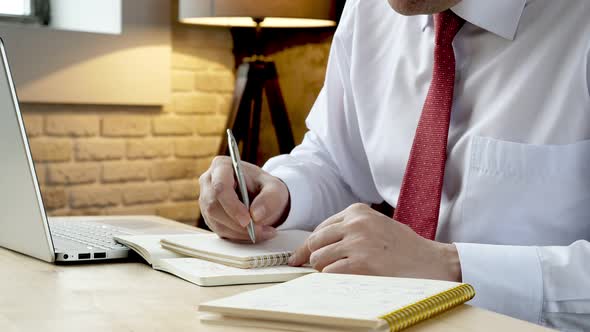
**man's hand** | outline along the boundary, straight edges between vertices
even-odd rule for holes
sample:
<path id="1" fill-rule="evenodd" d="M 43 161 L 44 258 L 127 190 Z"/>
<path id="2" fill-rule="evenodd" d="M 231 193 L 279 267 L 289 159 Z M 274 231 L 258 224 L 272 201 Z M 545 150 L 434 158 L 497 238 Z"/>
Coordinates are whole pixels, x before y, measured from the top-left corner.
<path id="1" fill-rule="evenodd" d="M 258 167 L 242 161 L 242 168 L 252 204 L 249 211 L 239 199 L 236 191 L 237 183 L 234 177 L 234 171 L 229 157 L 219 156 L 213 160 L 211 167 L 199 178 L 201 194 L 199 200 L 200 207 L 205 221 L 210 228 L 220 236 L 228 239 L 249 241 L 248 233 L 246 228 L 249 223 L 251 216 L 255 224 L 256 237 L 258 241 L 263 241 L 273 237 L 276 233 L 274 226 L 283 222 L 289 209 L 289 192 L 285 184 L 277 178 L 272 176 Z"/>
<path id="2" fill-rule="evenodd" d="M 289 262 L 291 266 L 299 266 L 309 261 L 316 270 L 324 272 L 422 278 L 457 281 L 461 281 L 461 270 L 456 247 L 452 244 L 445 244 L 425 239 L 416 234 L 411 228 L 375 211 L 365 204 L 355 204 L 340 213 L 331 217 L 318 226 L 302 247 L 298 249 Z"/>

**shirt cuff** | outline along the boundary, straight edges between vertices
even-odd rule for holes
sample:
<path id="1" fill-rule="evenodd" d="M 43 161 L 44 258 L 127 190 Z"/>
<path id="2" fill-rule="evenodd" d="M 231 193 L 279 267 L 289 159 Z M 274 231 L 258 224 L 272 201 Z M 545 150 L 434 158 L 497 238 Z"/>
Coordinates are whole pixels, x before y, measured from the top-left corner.
<path id="1" fill-rule="evenodd" d="M 475 288 L 476 296 L 469 304 L 539 324 L 543 305 L 543 286 L 541 265 L 536 246 L 513 246 L 478 244 L 456 243 L 461 265 L 463 282 L 470 284 Z"/>
<path id="2" fill-rule="evenodd" d="M 278 228 L 279 230 L 292 229 L 302 229 L 312 231 L 316 226 L 309 222 L 311 218 L 310 214 L 312 199 L 309 187 L 305 176 L 288 167 L 279 167 L 268 172 L 272 175 L 282 180 L 288 188 L 290 197 L 290 210 L 287 219 Z"/>

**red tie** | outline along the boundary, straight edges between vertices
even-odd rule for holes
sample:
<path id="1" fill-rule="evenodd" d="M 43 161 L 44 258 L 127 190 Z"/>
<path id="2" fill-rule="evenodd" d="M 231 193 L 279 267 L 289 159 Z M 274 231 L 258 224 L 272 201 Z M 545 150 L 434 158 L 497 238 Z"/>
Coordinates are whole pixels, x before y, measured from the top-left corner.
<path id="1" fill-rule="evenodd" d="M 453 96 L 455 75 L 455 60 L 452 41 L 465 21 L 448 9 L 447 11 L 434 15 L 435 37 L 434 62 L 432 80 L 416 131 L 408 162 L 394 215 L 394 219 L 409 226 L 417 233 L 425 238 L 433 240 L 435 236 L 438 222 L 440 204 L 446 157 L 446 151 Z"/>

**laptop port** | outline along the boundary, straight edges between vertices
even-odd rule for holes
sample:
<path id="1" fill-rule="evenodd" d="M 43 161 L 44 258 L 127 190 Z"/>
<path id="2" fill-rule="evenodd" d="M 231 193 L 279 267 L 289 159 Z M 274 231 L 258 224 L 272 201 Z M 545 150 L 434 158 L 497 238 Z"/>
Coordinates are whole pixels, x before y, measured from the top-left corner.
<path id="1" fill-rule="evenodd" d="M 94 253 L 94 258 L 97 259 L 101 259 L 106 258 L 106 253 L 104 252 L 100 253 Z"/>
<path id="2" fill-rule="evenodd" d="M 78 259 L 89 259 L 91 258 L 91 254 L 89 253 L 81 253 L 83 254 L 78 254 Z"/>

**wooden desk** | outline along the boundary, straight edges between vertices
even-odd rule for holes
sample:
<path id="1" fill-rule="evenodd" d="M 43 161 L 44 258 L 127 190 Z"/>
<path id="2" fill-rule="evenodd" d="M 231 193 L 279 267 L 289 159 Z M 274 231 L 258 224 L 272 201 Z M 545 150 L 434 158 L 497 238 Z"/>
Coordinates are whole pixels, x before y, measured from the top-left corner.
<path id="1" fill-rule="evenodd" d="M 55 332 L 74 331 L 90 332 L 97 331 L 221 331 L 225 332 L 242 331 L 270 331 L 204 325 L 199 322 L 197 307 L 199 303 L 268 285 L 259 285 L 219 287 L 199 287 L 175 277 L 152 269 L 148 266 L 138 262 L 60 266 L 53 265 L 0 248 L 0 332 L 28 331 Z M 422 323 L 406 331 L 546 331 L 541 327 L 466 305 L 464 305 L 434 319 Z"/>

